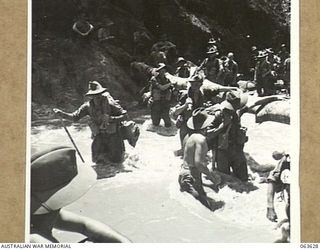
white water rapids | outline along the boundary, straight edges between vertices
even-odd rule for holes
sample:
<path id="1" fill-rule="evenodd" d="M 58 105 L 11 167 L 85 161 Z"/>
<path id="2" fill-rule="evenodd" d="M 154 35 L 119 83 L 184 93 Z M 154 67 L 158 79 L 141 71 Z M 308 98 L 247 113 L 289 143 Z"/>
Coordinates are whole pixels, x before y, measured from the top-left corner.
<path id="1" fill-rule="evenodd" d="M 95 166 L 99 179 L 96 185 L 91 189 L 80 199 L 65 209 L 97 219 L 107 224 L 123 234 L 134 242 L 148 242 L 152 243 L 171 242 L 274 242 L 279 236 L 279 230 L 275 230 L 275 224 L 266 219 L 266 201 L 267 183 L 258 183 L 260 179 L 257 174 L 252 174 L 252 179 L 248 186 L 236 182 L 233 189 L 226 185 L 216 193 L 209 187 L 205 187 L 207 194 L 217 202 L 218 210 L 211 212 L 187 193 L 181 193 L 179 189 L 178 178 L 179 169 L 182 162 L 181 158 L 175 157 L 173 151 L 178 149 L 180 145 L 175 128 L 168 131 L 163 128 L 151 129 L 150 121 L 148 116 L 144 116 L 142 120 L 148 119 L 140 126 L 141 134 L 135 149 L 126 143 L 127 158 L 122 165 L 111 164 L 104 166 Z M 274 150 L 288 149 L 290 142 L 288 125 L 271 122 L 256 124 L 253 115 L 245 114 L 242 119 L 242 124 L 248 128 L 249 140 L 245 147 L 245 151 L 260 165 L 276 164 L 271 155 Z M 32 127 L 31 139 L 33 152 L 47 146 L 72 145 L 63 129 L 45 125 Z M 91 161 L 91 141 L 89 128 L 85 125 L 73 125 L 68 128 L 84 158 L 87 164 L 94 165 Z M 83 238 L 77 234 L 55 231 L 55 236 L 63 242 L 73 242 Z M 284 218 L 284 202 L 276 198 L 276 209 L 279 219 Z M 249 191 L 240 193 L 236 191 L 241 189 Z M 252 158 L 248 164 L 253 164 Z M 209 184 L 208 180 L 204 179 L 205 183 Z"/>

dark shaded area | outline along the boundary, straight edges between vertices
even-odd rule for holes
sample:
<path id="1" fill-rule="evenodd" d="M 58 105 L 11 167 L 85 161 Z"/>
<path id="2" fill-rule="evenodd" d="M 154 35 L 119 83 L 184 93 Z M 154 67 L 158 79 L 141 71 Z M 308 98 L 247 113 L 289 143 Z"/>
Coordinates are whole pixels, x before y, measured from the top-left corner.
<path id="1" fill-rule="evenodd" d="M 231 189 L 237 192 L 242 193 L 248 193 L 250 192 L 258 189 L 257 185 L 256 187 L 252 182 L 244 182 L 235 177 L 231 175 L 227 175 L 219 172 L 220 173 L 218 173 L 221 178 L 221 183 L 220 183 L 217 188 L 217 185 L 212 183 L 208 184 L 209 183 L 203 183 L 203 186 L 209 187 L 210 188 L 216 192 L 219 192 L 219 188 L 220 189 L 224 187 L 227 186 Z"/>
<path id="2" fill-rule="evenodd" d="M 217 172 L 221 179 L 221 183 L 219 185 L 209 182 L 211 183 L 203 183 L 203 186 L 209 187 L 210 188 L 217 193 L 218 193 L 220 189 L 226 186 L 235 191 L 241 193 L 246 192 L 244 193 L 248 193 L 250 192 L 258 189 L 257 185 L 256 187 L 252 182 L 243 182 L 239 179 L 235 177 L 231 174 L 232 175 L 227 175 L 223 173 L 219 172 Z M 260 182 L 266 182 L 266 179 L 269 174 L 269 172 L 275 168 L 275 165 L 269 164 L 260 164 L 252 157 L 248 153 L 244 153 L 247 160 L 247 165 L 253 173 L 257 173 L 261 179 Z M 206 175 L 203 177 L 207 179 Z"/>
<path id="3" fill-rule="evenodd" d="M 207 199 L 210 205 L 210 210 L 213 212 L 224 207 L 225 203 L 224 201 L 216 201 L 213 199 L 209 197 L 207 197 Z"/>
<path id="4" fill-rule="evenodd" d="M 124 165 L 122 164 L 109 163 L 107 164 L 96 164 L 92 166 L 95 170 L 97 174 L 97 179 L 101 179 L 113 177 L 120 173 L 122 173 L 133 172 L 130 170 L 125 169 Z"/>

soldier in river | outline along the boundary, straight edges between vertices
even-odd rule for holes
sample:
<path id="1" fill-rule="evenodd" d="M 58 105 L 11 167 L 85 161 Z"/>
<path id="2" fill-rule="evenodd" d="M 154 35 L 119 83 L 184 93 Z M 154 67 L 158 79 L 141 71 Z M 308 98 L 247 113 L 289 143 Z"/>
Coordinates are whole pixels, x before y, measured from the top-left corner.
<path id="1" fill-rule="evenodd" d="M 204 59 L 204 60 L 199 67 L 198 71 L 199 70 L 204 70 L 204 71 L 206 78 L 207 79 L 213 82 L 216 82 L 218 77 L 219 73 L 222 69 L 223 68 L 221 63 L 219 59 L 218 58 L 219 53 L 217 48 L 218 47 L 214 46 L 207 51 L 208 57 Z"/>
<path id="2" fill-rule="evenodd" d="M 226 86 L 232 86 L 237 87 L 237 81 L 238 69 L 238 65 L 236 61 L 234 59 L 234 54 L 231 52 L 229 52 L 227 56 L 228 58 L 226 68 L 226 74 L 224 82 Z"/>
<path id="3" fill-rule="evenodd" d="M 161 62 L 156 70 L 156 75 L 151 77 L 150 82 L 150 87 L 151 97 L 149 103 L 151 106 L 151 117 L 153 125 L 158 126 L 162 118 L 164 121 L 165 127 L 171 127 L 171 120 L 169 116 L 170 104 L 171 99 L 172 95 L 172 89 L 173 87 L 171 82 L 166 78 L 165 74 L 167 71 L 167 66 Z"/>
<path id="4" fill-rule="evenodd" d="M 208 164 L 206 157 L 209 149 L 205 135 L 207 129 L 211 124 L 215 118 L 214 116 L 210 115 L 202 108 L 199 108 L 193 111 L 192 117 L 188 120 L 187 124 L 188 128 L 192 131 L 191 135 L 185 138 L 184 152 L 183 161 L 180 172 L 178 180 L 180 185 L 180 190 L 188 192 L 198 200 L 205 206 L 211 210 L 211 206 L 207 196 L 203 188 L 202 178 L 202 174 L 204 174 L 212 181 L 215 186 L 219 185 L 221 180 L 219 175 L 212 171 L 211 172 L 207 166 Z"/>
<path id="5" fill-rule="evenodd" d="M 204 98 L 204 94 L 201 88 L 203 81 L 203 77 L 199 74 L 188 79 L 190 84 L 190 86 L 187 91 L 183 92 L 180 96 L 179 101 L 177 105 L 171 109 L 171 113 L 173 117 L 177 119 L 176 125 L 179 130 L 181 146 L 184 138 L 188 133 L 187 120 L 191 117 L 192 113 L 196 108 L 203 107 L 205 101 Z M 182 155 L 183 152 L 179 150 L 178 155 Z M 218 94 L 218 89 L 217 92 Z"/>
<path id="6" fill-rule="evenodd" d="M 242 181 L 248 181 L 248 176 L 247 161 L 243 151 L 244 145 L 248 139 L 246 135 L 246 128 L 241 126 L 241 122 L 240 119 L 242 114 L 249 109 L 245 105 L 247 101 L 247 97 L 238 91 L 231 91 L 226 93 L 226 100 L 221 103 L 220 106 L 221 112 L 216 113 L 215 127 L 212 131 L 207 133 L 208 143 L 211 144 L 216 144 L 216 154 L 217 170 L 225 174 L 231 174 L 231 170 L 232 168 L 233 175 Z M 212 142 L 213 139 L 215 143 Z"/>
<path id="7" fill-rule="evenodd" d="M 276 92 L 275 82 L 277 81 L 277 75 L 278 63 L 274 54 L 273 50 L 271 48 L 267 49 L 266 48 L 267 55 L 266 59 L 261 62 L 260 67 L 262 80 L 264 92 L 265 97 L 266 96 L 270 95 L 274 95 Z"/>
<path id="8" fill-rule="evenodd" d="M 91 146 L 92 154 L 92 161 L 96 163 L 105 163 L 109 161 L 117 163 L 122 162 L 124 158 L 125 147 L 121 133 L 120 126 L 122 121 L 126 120 L 127 116 L 127 111 L 122 108 L 117 101 L 114 100 L 106 88 L 102 87 L 101 84 L 96 81 L 89 81 L 89 89 L 85 96 L 89 97 L 90 101 L 86 102 L 77 110 L 72 113 L 66 113 L 59 109 L 54 109 L 54 112 L 63 118 L 69 119 L 75 122 L 86 116 L 90 117 L 89 127 L 91 128 L 93 141 Z"/>
<path id="9" fill-rule="evenodd" d="M 259 52 L 256 58 L 257 59 L 256 62 L 254 74 L 254 80 L 256 83 L 256 87 L 258 96 L 263 96 L 265 92 L 264 86 L 264 82 L 262 74 L 263 65 L 266 57 L 267 57 L 267 53 L 264 51 L 259 51 Z"/>

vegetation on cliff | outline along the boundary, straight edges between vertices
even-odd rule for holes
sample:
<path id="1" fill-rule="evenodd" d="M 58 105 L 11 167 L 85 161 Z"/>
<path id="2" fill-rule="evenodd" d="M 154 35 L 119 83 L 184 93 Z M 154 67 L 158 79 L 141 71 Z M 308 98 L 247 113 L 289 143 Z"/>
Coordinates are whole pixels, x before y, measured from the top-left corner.
<path id="1" fill-rule="evenodd" d="M 137 59 L 134 54 L 134 32 L 139 30 L 148 35 L 145 44 L 145 54 L 149 54 L 151 46 L 165 34 L 170 41 L 177 45 L 179 55 L 197 63 L 205 56 L 207 41 L 211 36 L 221 39 L 221 55 L 233 50 L 241 70 L 245 69 L 251 46 L 255 44 L 258 48 L 273 47 L 276 51 L 281 43 L 289 44 L 290 30 L 290 2 L 286 0 L 150 0 L 104 0 L 33 0 L 32 29 L 32 88 L 33 118 L 38 118 L 41 113 L 39 110 L 44 107 L 59 106 L 71 110 L 80 104 L 87 89 L 88 80 L 94 79 L 100 82 L 109 89 L 113 96 L 128 105 L 138 98 L 137 94 L 142 84 L 133 79 L 130 69 L 130 63 Z M 72 30 L 72 25 L 84 14 L 94 28 L 89 37 L 81 37 Z M 105 27 L 109 29 L 113 38 L 102 42 L 98 38 L 98 30 Z"/>

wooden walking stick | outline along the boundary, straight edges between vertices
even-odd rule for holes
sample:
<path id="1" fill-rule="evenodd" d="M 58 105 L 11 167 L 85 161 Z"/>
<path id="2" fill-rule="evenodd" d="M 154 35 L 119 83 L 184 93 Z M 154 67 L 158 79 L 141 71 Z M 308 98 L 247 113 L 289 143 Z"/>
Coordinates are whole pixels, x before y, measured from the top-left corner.
<path id="1" fill-rule="evenodd" d="M 78 154 L 82 162 L 85 163 L 85 162 L 80 152 L 73 139 L 67 128 L 64 123 L 63 119 L 60 116 L 60 120 L 61 122 L 63 127 L 72 143 Z"/>

